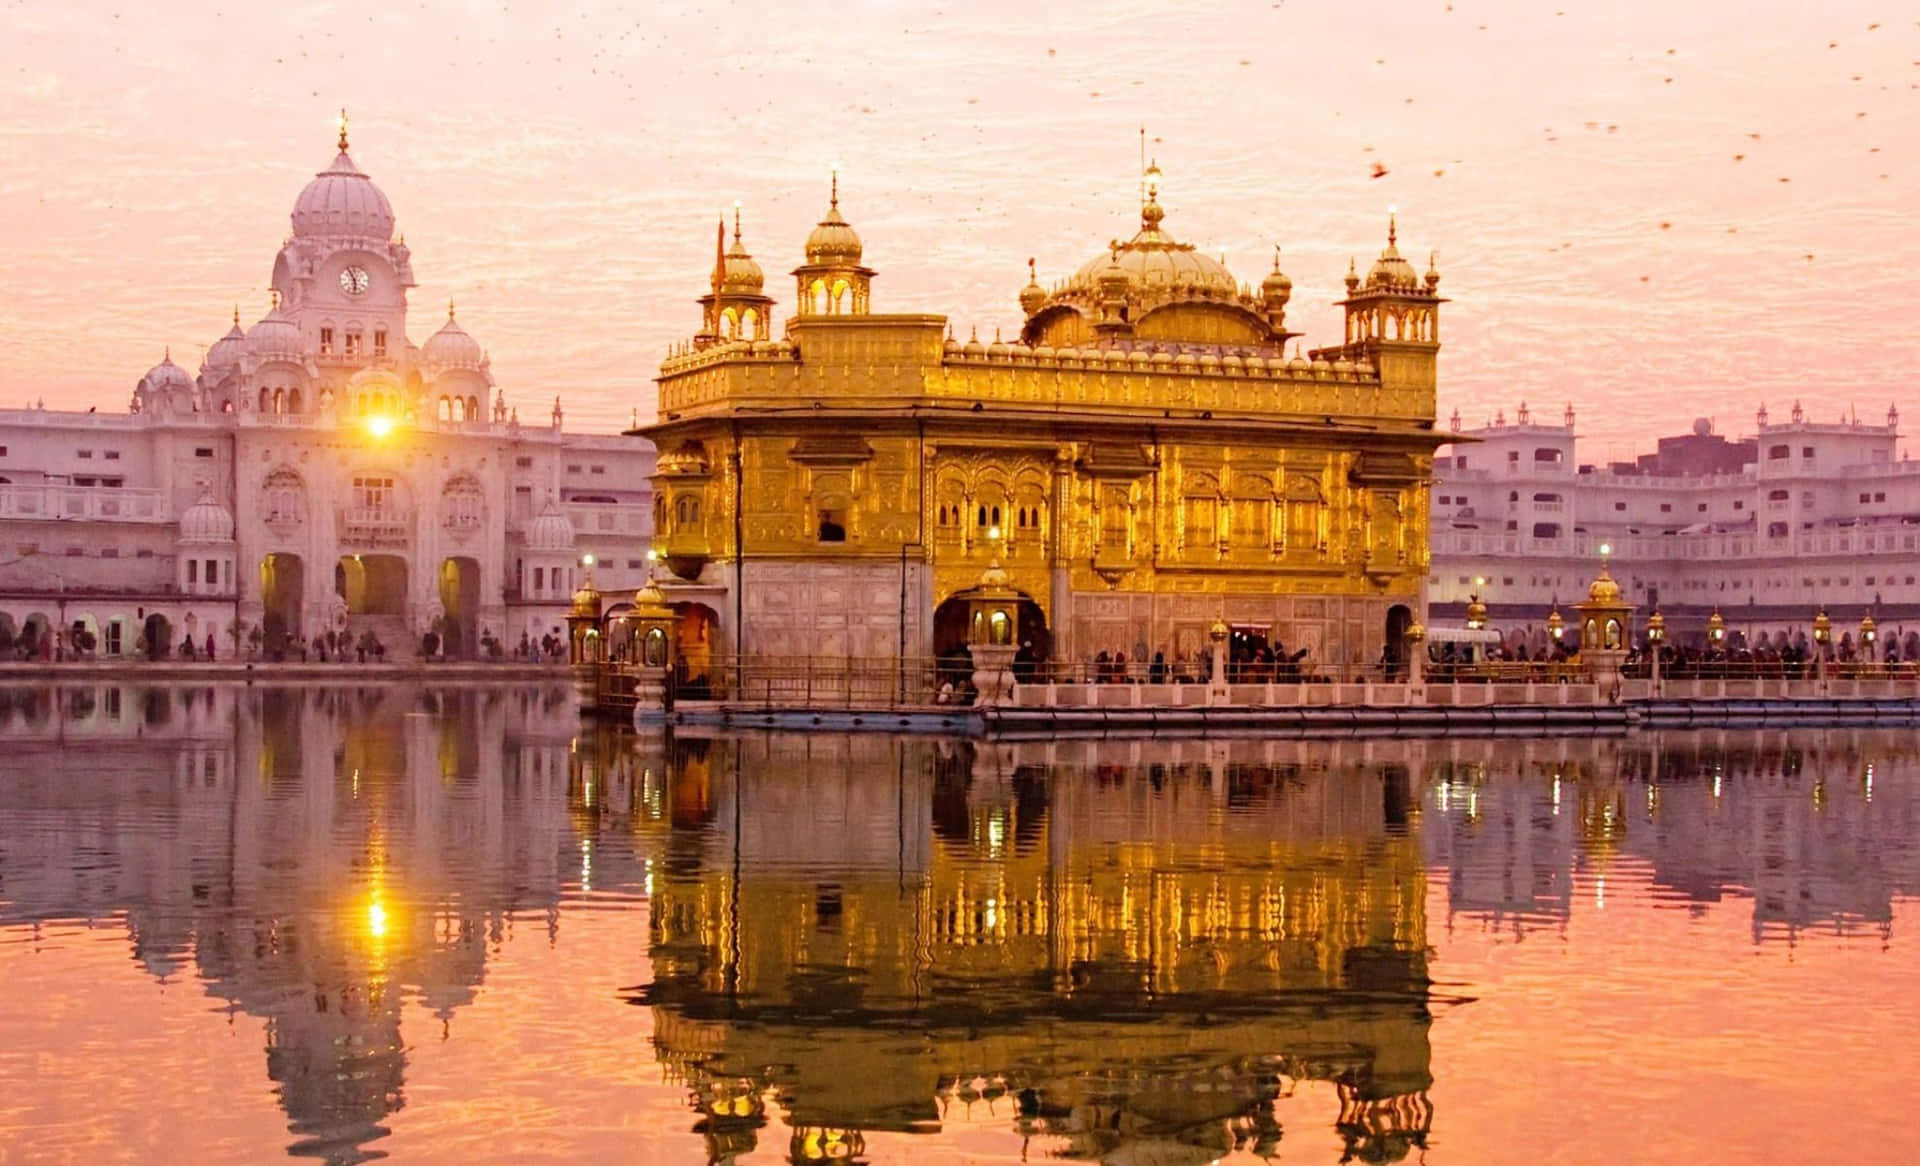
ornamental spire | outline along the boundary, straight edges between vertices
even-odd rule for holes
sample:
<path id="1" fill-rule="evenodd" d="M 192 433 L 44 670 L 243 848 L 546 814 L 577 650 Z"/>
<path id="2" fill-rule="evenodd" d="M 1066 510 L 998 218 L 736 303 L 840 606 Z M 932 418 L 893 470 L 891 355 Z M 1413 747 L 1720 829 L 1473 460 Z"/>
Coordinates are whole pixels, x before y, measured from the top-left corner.
<path id="1" fill-rule="evenodd" d="M 340 152 L 345 153 L 348 149 L 348 117 L 346 109 L 342 107 L 339 113 L 338 122 L 338 128 L 337 145 Z"/>
<path id="2" fill-rule="evenodd" d="M 450 297 L 448 303 L 448 322 L 451 323 L 455 322 L 455 303 L 454 299 Z"/>

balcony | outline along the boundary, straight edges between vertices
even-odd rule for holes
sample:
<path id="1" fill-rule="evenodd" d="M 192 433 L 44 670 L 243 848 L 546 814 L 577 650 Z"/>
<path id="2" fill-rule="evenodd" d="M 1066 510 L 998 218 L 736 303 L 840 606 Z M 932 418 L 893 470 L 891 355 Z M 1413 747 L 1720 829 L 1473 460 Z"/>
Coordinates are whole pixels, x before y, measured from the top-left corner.
<path id="1" fill-rule="evenodd" d="M 25 519 L 164 523 L 171 519 L 162 491 L 111 487 L 88 487 L 48 484 L 0 484 L 0 519 Z"/>
<path id="2" fill-rule="evenodd" d="M 650 505 L 643 503 L 591 503 L 570 501 L 561 504 L 576 534 L 580 536 L 605 535 L 624 535 L 636 537 L 645 537 L 651 534 L 652 518 Z"/>
<path id="3" fill-rule="evenodd" d="M 342 542 L 374 547 L 399 547 L 409 545 L 411 519 L 392 510 L 381 508 L 341 508 L 337 513 L 338 536 Z"/>

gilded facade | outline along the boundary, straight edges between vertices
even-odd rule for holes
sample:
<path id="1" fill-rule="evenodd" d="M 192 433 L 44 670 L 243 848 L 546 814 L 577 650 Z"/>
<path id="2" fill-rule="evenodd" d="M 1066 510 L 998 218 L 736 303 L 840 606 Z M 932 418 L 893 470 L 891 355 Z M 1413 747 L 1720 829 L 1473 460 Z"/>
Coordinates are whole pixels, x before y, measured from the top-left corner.
<path id="1" fill-rule="evenodd" d="M 1427 514 L 1434 427 L 1440 274 L 1421 274 L 1398 252 L 1396 230 L 1368 272 L 1349 267 L 1342 341 L 1302 353 L 1285 319 L 1293 285 L 1278 265 L 1255 286 L 1167 232 L 1152 170 L 1138 229 L 1050 288 L 1031 275 L 1018 300 L 1025 319 L 1017 338 L 959 338 L 945 315 L 876 313 L 861 241 L 833 198 L 794 272 L 797 309 L 776 337 L 762 272 L 743 244 L 737 213 L 729 246 L 723 226 L 699 332 L 662 363 L 657 423 L 642 430 L 660 449 L 655 485 L 657 545 L 675 576 L 668 584 L 707 646 L 754 656 L 922 657 L 950 650 L 965 637 L 957 603 L 997 557 L 1026 598 L 1021 633 L 1038 657 L 1077 663 L 1102 651 L 1196 657 L 1217 616 L 1244 633 L 1337 667 L 1374 662 L 1415 610 L 1427 567 Z"/>

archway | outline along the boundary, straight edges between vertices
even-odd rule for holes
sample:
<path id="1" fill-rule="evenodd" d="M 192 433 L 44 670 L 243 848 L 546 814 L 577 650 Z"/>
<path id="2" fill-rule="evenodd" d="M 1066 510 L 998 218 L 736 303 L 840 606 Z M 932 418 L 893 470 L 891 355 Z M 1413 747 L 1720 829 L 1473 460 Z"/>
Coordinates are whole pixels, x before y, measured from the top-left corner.
<path id="1" fill-rule="evenodd" d="M 0 610 L 0 658 L 11 658 L 16 652 L 19 630 L 11 614 Z"/>
<path id="2" fill-rule="evenodd" d="M 45 613 L 35 612 L 27 616 L 17 637 L 17 647 L 22 659 L 52 659 L 53 645 L 53 625 Z"/>
<path id="3" fill-rule="evenodd" d="M 478 652 L 477 632 L 480 601 L 480 566 L 476 560 L 468 557 L 451 557 L 444 560 L 439 570 L 439 598 L 444 614 L 439 630 L 442 640 L 441 650 L 449 657 L 470 658 Z"/>
<path id="4" fill-rule="evenodd" d="M 718 645 L 719 616 L 712 608 L 700 603 L 682 602 L 671 605 L 677 617 L 674 670 L 680 696 L 687 699 L 706 699 L 715 680 L 713 673 Z"/>
<path id="5" fill-rule="evenodd" d="M 66 641 L 69 655 L 76 657 L 90 657 L 98 654 L 101 644 L 101 625 L 96 616 L 89 612 L 83 612 L 76 615 L 69 615 Z"/>
<path id="6" fill-rule="evenodd" d="M 289 641 L 301 636 L 300 614 L 304 601 L 304 561 L 299 555 L 288 553 L 275 553 L 265 556 L 260 565 L 261 594 L 264 610 L 262 628 L 264 648 L 269 653 L 284 651 Z"/>
<path id="7" fill-rule="evenodd" d="M 405 559 L 401 556 L 380 554 L 366 555 L 355 554 L 341 557 L 336 567 L 335 592 L 345 600 L 349 616 L 374 615 L 397 616 L 406 613 L 407 571 Z"/>
<path id="8" fill-rule="evenodd" d="M 151 660 L 165 659 L 171 654 L 173 642 L 171 622 L 164 616 L 156 612 L 147 616 L 142 627 L 143 652 Z"/>
<path id="9" fill-rule="evenodd" d="M 1408 659 L 1408 648 L 1406 633 L 1412 622 L 1412 615 L 1408 606 L 1396 604 L 1390 607 L 1386 615 L 1383 661 L 1386 677 L 1390 681 L 1404 677 Z"/>
<path id="10" fill-rule="evenodd" d="M 970 658 L 967 652 L 969 625 L 968 601 L 974 593 L 970 590 L 954 594 L 937 607 L 934 616 L 934 656 L 955 676 L 971 676 Z M 1035 601 L 1023 594 L 1019 599 L 1016 638 L 1019 648 L 1014 663 L 1015 675 L 1023 681 L 1031 678 L 1039 667 L 1051 658 L 1051 633 L 1047 626 L 1044 612 Z"/>

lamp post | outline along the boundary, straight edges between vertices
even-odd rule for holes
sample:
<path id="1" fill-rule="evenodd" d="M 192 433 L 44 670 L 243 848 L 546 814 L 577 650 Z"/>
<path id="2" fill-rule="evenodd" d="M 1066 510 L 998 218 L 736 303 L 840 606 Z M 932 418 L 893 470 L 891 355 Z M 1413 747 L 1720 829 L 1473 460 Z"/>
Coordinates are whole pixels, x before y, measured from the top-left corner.
<path id="1" fill-rule="evenodd" d="M 1564 619 L 1557 605 L 1557 596 L 1552 602 L 1546 621 L 1546 626 L 1551 648 L 1557 660 L 1563 645 L 1564 637 Z"/>
<path id="2" fill-rule="evenodd" d="M 1863 616 L 1859 626 L 1862 662 L 1870 667 L 1876 662 L 1877 624 L 1869 610 Z"/>
<path id="3" fill-rule="evenodd" d="M 1648 617 L 1646 632 L 1650 658 L 1650 678 L 1652 694 L 1657 698 L 1660 694 L 1660 677 L 1661 651 L 1665 636 L 1665 620 L 1661 612 L 1656 608 Z"/>
<path id="4" fill-rule="evenodd" d="M 1726 621 L 1716 605 L 1707 621 L 1706 630 L 1708 645 L 1711 650 L 1721 650 L 1724 646 L 1726 635 Z"/>
<path id="5" fill-rule="evenodd" d="M 1832 621 L 1823 606 L 1817 612 L 1812 624 L 1812 636 L 1815 646 L 1815 679 L 1824 689 L 1826 656 L 1832 636 Z"/>

